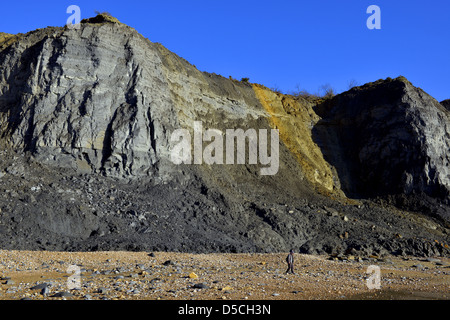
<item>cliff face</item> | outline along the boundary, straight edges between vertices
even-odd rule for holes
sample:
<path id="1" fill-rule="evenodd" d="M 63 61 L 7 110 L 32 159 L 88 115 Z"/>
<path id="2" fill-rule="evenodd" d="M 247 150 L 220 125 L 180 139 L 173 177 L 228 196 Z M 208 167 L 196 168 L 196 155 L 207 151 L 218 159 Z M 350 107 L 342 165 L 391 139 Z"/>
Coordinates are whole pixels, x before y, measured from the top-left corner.
<path id="1" fill-rule="evenodd" d="M 12 148 L 31 151 L 41 161 L 85 171 L 107 171 L 128 174 L 152 171 L 160 156 L 155 144 L 155 138 L 160 140 L 159 145 L 167 144 L 166 129 L 173 124 L 172 118 L 162 116 L 162 112 L 174 113 L 168 99 L 169 93 L 160 68 L 154 68 L 161 63 L 154 49 L 146 50 L 149 44 L 125 26 L 117 24 L 92 25 L 84 24 L 82 30 L 55 29 L 52 33 L 38 32 L 26 36 L 3 52 L 1 62 L 1 88 L 2 134 Z M 156 103 L 160 108 L 149 108 Z"/>
<path id="2" fill-rule="evenodd" d="M 392 80 L 380 81 L 355 88 L 328 101 L 316 108 L 322 118 L 314 129 L 314 135 L 324 151 L 326 159 L 337 169 L 343 188 L 348 195 L 355 197 L 361 197 L 389 195 L 408 195 L 414 193 L 422 193 L 435 197 L 448 198 L 450 189 L 450 124 L 450 113 L 434 99 L 422 90 L 413 86 L 410 82 L 403 78 Z"/>
<path id="3" fill-rule="evenodd" d="M 441 102 L 442 107 L 443 105 L 449 112 L 450 110 L 450 99 L 448 99 Z"/>
<path id="4" fill-rule="evenodd" d="M 402 251 L 413 228 L 389 209 L 359 202 L 352 199 L 426 196 L 443 202 L 427 212 L 448 222 L 448 208 L 445 204 L 450 190 L 449 154 L 450 138 L 449 111 L 431 97 L 403 78 L 382 80 L 353 89 L 330 100 L 313 102 L 304 99 L 275 93 L 261 85 L 246 83 L 199 71 L 191 64 L 163 47 L 144 38 L 133 29 L 113 19 L 97 19 L 83 20 L 80 30 L 49 28 L 15 36 L 0 34 L 0 142 L 4 153 L 0 178 L 5 196 L 19 197 L 15 207 L 6 198 L 0 201 L 0 208 L 12 216 L 0 231 L 12 239 L 26 228 L 19 212 L 28 217 L 28 233 L 39 230 L 39 247 L 60 249 L 127 248 L 131 242 L 141 249 L 150 248 L 169 250 L 284 250 L 293 246 L 307 252 L 340 252 L 351 249 L 369 252 L 377 246 Z M 181 142 L 172 136 L 178 129 L 190 133 L 189 145 L 192 159 L 196 153 L 196 139 L 203 140 L 202 151 L 215 146 L 210 158 L 225 159 L 228 152 L 239 153 L 243 150 L 227 150 L 226 137 L 228 130 L 239 130 L 258 134 L 267 133 L 269 144 L 252 149 L 252 139 L 246 140 L 245 164 L 207 164 L 204 159 L 197 164 L 174 164 L 173 151 Z M 386 221 L 395 221 L 404 234 L 404 240 L 380 242 L 368 227 Z M 21 191 L 31 187 L 31 183 L 41 185 L 37 196 L 20 198 Z M 279 155 L 276 162 L 261 161 L 262 151 Z M 354 226 L 345 228 L 341 222 L 344 217 L 355 216 Z M 79 190 L 66 199 L 59 196 L 66 187 Z M 23 158 L 29 165 L 14 167 L 15 156 Z M 374 248 L 360 247 L 369 238 L 374 240 Z M 432 229 L 446 240 L 444 226 Z M 278 129 L 279 140 L 271 140 L 272 129 Z M 12 248 L 35 245 L 21 241 Z M 16 176 L 27 177 L 27 182 L 14 182 Z M 54 206 L 48 204 L 48 197 L 56 197 Z M 353 238 L 341 237 L 351 229 Z M 424 252 L 419 244 L 412 252 Z M 275 171 L 264 176 L 262 169 Z M 393 236 L 383 228 L 387 239 Z M 78 175 L 87 181 L 73 180 Z M 32 210 L 41 211 L 37 217 Z M 436 250 L 442 254 L 444 246 Z"/>
<path id="5" fill-rule="evenodd" d="M 0 123 L 4 143 L 15 150 L 30 151 L 38 161 L 55 166 L 71 168 L 87 173 L 101 173 L 120 178 L 146 177 L 164 181 L 177 175 L 179 168 L 172 165 L 171 152 L 175 144 L 170 135 L 177 129 L 184 128 L 193 133 L 194 121 L 201 121 L 204 129 L 215 129 L 225 133 L 227 129 L 270 129 L 280 127 L 282 140 L 288 148 L 282 145 L 280 150 L 281 176 L 286 167 L 299 167 L 277 181 L 306 179 L 317 187 L 332 192 L 334 187 L 331 171 L 311 137 L 311 126 L 319 120 L 310 103 L 291 100 L 287 97 L 280 97 L 264 87 L 238 82 L 213 74 L 204 73 L 158 44 L 152 43 L 127 26 L 116 23 L 83 23 L 80 30 L 55 29 L 38 31 L 24 36 L 22 40 L 4 50 L 0 61 L 1 79 Z M 241 173 L 232 168 L 217 167 L 218 175 L 229 175 L 230 170 L 236 175 L 247 174 L 247 168 Z M 211 173 L 209 168 L 198 166 L 189 170 Z M 290 102 L 296 110 L 297 117 L 285 109 Z"/>

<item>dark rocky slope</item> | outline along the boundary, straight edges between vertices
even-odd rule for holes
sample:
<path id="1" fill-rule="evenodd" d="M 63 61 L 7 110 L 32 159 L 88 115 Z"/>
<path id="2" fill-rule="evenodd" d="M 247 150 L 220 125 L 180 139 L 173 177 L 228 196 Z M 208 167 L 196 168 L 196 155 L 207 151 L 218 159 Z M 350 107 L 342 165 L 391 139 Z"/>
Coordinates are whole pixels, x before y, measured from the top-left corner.
<path id="1" fill-rule="evenodd" d="M 443 105 L 449 112 L 450 110 L 450 99 L 448 99 L 443 101 L 442 100 L 441 105 Z"/>
<path id="2" fill-rule="evenodd" d="M 148 41 L 131 28 L 113 20 L 84 20 L 80 30 L 48 28 L 9 38 L 8 43 L 0 41 L 0 193 L 0 246 L 6 249 L 85 250 L 160 250 L 201 252 L 285 251 L 291 248 L 309 253 L 347 253 L 364 255 L 390 253 L 424 255 L 448 255 L 448 188 L 449 113 L 439 103 L 403 79 L 381 81 L 354 89 L 321 104 L 275 93 L 261 86 L 236 81 L 200 71 L 162 46 Z M 182 127 L 193 131 L 194 121 L 201 121 L 204 127 L 224 131 L 228 129 L 280 129 L 279 172 L 272 176 L 261 176 L 262 165 L 174 165 L 170 156 L 174 145 L 170 133 Z"/>
<path id="3" fill-rule="evenodd" d="M 450 113 L 434 99 L 419 88 L 415 87 L 403 77 L 395 79 L 382 80 L 355 88 L 317 106 L 316 110 L 322 118 L 313 130 L 316 140 L 320 143 L 326 159 L 337 169 L 343 190 L 351 197 L 362 198 L 370 198 L 381 197 L 392 200 L 403 206 L 417 206 L 428 207 L 426 200 L 439 199 L 447 206 L 436 212 L 448 221 L 450 217 L 448 208 L 450 196 Z"/>

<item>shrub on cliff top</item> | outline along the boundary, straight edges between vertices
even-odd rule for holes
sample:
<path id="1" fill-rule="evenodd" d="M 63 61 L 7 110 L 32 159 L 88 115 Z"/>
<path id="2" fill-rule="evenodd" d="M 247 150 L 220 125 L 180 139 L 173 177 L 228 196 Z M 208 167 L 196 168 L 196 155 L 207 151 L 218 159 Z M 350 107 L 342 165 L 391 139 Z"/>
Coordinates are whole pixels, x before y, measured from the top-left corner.
<path id="1" fill-rule="evenodd" d="M 92 24 L 99 23 L 120 23 L 120 21 L 116 18 L 112 16 L 109 12 L 101 12 L 95 11 L 95 12 L 97 15 L 95 17 L 87 19 L 82 20 L 81 23 L 94 23 Z"/>

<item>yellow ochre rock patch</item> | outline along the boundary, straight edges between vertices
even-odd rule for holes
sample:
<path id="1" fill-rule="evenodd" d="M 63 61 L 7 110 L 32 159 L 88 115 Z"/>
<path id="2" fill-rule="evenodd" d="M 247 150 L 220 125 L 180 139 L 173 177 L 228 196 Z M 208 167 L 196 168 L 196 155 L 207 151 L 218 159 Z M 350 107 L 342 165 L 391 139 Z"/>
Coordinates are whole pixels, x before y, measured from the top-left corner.
<path id="1" fill-rule="evenodd" d="M 0 33 L 0 51 L 1 51 L 9 46 L 19 39 L 19 37 L 18 35 L 14 35 L 1 32 Z"/>
<path id="2" fill-rule="evenodd" d="M 258 84 L 252 84 L 254 90 L 257 97 L 264 108 L 271 116 L 269 120 L 272 128 L 279 130 L 280 138 L 287 147 L 295 156 L 302 168 L 306 179 L 316 187 L 318 191 L 328 195 L 334 194 L 339 195 L 343 195 L 339 187 L 335 185 L 331 167 L 325 159 L 318 145 L 313 141 L 312 134 L 312 128 L 321 118 L 313 111 L 313 104 L 287 95 L 278 94 L 267 88 Z"/>

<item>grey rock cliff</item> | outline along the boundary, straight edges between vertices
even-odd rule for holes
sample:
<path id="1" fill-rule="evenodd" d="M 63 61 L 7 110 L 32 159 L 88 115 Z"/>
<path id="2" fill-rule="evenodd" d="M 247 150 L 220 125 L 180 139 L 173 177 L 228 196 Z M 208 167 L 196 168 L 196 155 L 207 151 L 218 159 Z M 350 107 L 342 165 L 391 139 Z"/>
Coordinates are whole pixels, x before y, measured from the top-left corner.
<path id="1" fill-rule="evenodd" d="M 404 79 L 382 80 L 353 89 L 319 105 L 315 102 L 275 93 L 261 85 L 251 84 L 200 71 L 188 62 L 157 43 L 152 43 L 135 30 L 112 19 L 96 18 L 83 21 L 79 30 L 64 28 L 47 28 L 20 35 L 0 35 L 0 247 L 14 249 L 89 250 L 160 250 L 204 252 L 213 251 L 258 251 L 273 252 L 295 248 L 307 253 L 341 253 L 357 251 L 363 254 L 390 252 L 427 255 L 446 254 L 448 237 L 449 153 L 449 111 L 431 97 Z M 223 133 L 228 129 L 279 129 L 279 172 L 273 176 L 260 175 L 261 164 L 225 165 L 175 165 L 170 158 L 174 143 L 170 135 L 177 129 L 186 129 L 192 133 L 195 121 L 200 121 L 205 129 L 215 129 Z M 377 197 L 420 198 L 422 194 L 441 202 L 426 202 L 427 217 L 410 214 L 407 220 L 395 210 L 370 200 Z"/>
<path id="2" fill-rule="evenodd" d="M 448 99 L 443 101 L 442 100 L 441 105 L 443 105 L 449 112 L 450 110 L 450 99 Z"/>
<path id="3" fill-rule="evenodd" d="M 118 178 L 149 177 L 157 181 L 169 180 L 180 172 L 180 168 L 173 165 L 170 156 L 174 143 L 170 138 L 174 130 L 185 128 L 192 132 L 194 121 L 201 121 L 205 129 L 210 128 L 221 130 L 243 128 L 270 129 L 267 114 L 256 97 L 251 85 L 230 80 L 214 74 L 202 73 L 189 63 L 158 44 L 153 43 L 143 37 L 130 27 L 117 23 L 92 23 L 84 22 L 79 30 L 60 28 L 47 29 L 29 33 L 3 51 L 0 57 L 0 133 L 5 144 L 16 150 L 29 151 L 39 162 L 61 167 L 72 168 L 83 173 L 101 173 Z M 282 161 L 298 166 L 287 150 L 283 149 L 280 156 Z M 295 174 L 290 173 L 285 176 L 301 178 L 301 169 Z M 197 172 L 210 169 L 203 167 L 185 169 Z M 221 167 L 225 175 L 234 168 Z"/>
<path id="4" fill-rule="evenodd" d="M 30 32 L 0 53 L 0 133 L 4 144 L 17 151 L 28 152 L 39 162 L 57 167 L 70 168 L 82 173 L 102 174 L 123 179 L 149 178 L 156 184 L 174 180 L 190 180 L 194 175 L 217 188 L 233 186 L 230 192 L 240 193 L 244 188 L 249 194 L 263 190 L 257 185 L 262 179 L 275 188 L 286 188 L 294 193 L 313 192 L 303 181 L 302 169 L 285 145 L 280 144 L 280 170 L 276 177 L 260 177 L 258 172 L 262 165 L 216 166 L 173 165 L 171 151 L 176 142 L 171 141 L 171 134 L 177 129 L 188 129 L 192 134 L 194 121 L 201 121 L 205 130 L 211 128 L 224 132 L 228 129 L 270 129 L 269 116 L 260 103 L 251 85 L 228 79 L 218 75 L 201 72 L 185 60 L 172 53 L 159 44 L 150 42 L 135 30 L 123 24 L 106 22 L 92 23 L 88 20 L 83 22 L 80 29 L 52 28 Z"/>
<path id="5" fill-rule="evenodd" d="M 344 190 L 351 196 L 357 197 L 364 196 L 409 195 L 415 193 L 448 199 L 450 190 L 450 112 L 444 108 L 433 98 L 420 89 L 415 87 L 403 77 L 392 80 L 382 80 L 353 89 L 334 98 L 316 108 L 322 119 L 314 129 L 316 138 L 322 146 L 327 160 L 336 167 Z"/>
<path id="6" fill-rule="evenodd" d="M 173 109 L 167 82 L 161 69 L 161 61 L 156 50 L 151 50 L 151 45 L 130 28 L 117 24 L 105 24 L 101 25 L 83 24 L 81 30 L 56 29 L 52 34 L 41 33 L 28 35 L 13 45 L 0 58 L 0 87 L 3 136 L 10 135 L 9 143 L 13 148 L 31 151 L 37 158 L 44 162 L 91 172 L 105 171 L 118 176 L 151 173 L 157 170 L 157 163 L 167 155 L 163 150 L 169 145 L 167 131 L 174 126 L 176 114 Z"/>

